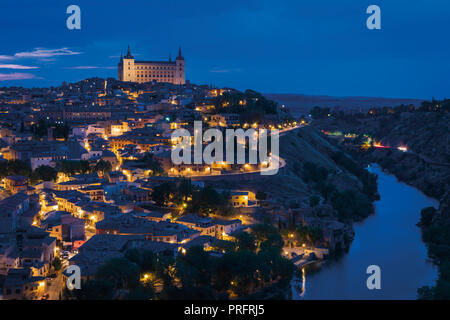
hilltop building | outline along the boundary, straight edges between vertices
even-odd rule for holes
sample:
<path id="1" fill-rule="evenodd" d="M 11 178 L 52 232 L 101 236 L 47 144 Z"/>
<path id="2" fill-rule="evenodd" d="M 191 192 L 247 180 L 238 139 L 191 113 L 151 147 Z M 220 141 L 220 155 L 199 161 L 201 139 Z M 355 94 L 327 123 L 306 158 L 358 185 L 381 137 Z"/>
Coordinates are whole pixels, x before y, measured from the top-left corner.
<path id="1" fill-rule="evenodd" d="M 135 60 L 130 51 L 129 45 L 128 50 L 126 55 L 120 58 L 120 62 L 118 64 L 118 79 L 121 81 L 143 83 L 153 81 L 184 85 L 185 83 L 185 61 L 181 53 L 181 48 L 179 48 L 179 53 L 174 62 L 170 56 L 168 61 L 141 61 Z"/>

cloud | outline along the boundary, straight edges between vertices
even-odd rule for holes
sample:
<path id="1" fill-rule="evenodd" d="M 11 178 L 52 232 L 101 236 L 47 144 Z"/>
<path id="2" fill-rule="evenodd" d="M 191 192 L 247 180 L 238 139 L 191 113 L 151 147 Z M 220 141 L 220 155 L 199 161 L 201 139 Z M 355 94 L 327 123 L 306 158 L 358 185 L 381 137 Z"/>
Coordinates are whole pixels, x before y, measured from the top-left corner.
<path id="1" fill-rule="evenodd" d="M 34 75 L 29 73 L 7 73 L 9 74 L 0 73 L 0 81 L 17 80 L 32 79 L 36 79 L 38 78 Z"/>
<path id="2" fill-rule="evenodd" d="M 240 72 L 241 70 L 237 68 L 218 68 L 216 67 L 212 69 L 211 68 L 210 72 L 215 73 L 227 73 L 236 72 Z"/>
<path id="3" fill-rule="evenodd" d="M 13 60 L 15 59 L 14 56 L 2 55 L 0 55 L 0 61 L 3 60 Z"/>
<path id="4" fill-rule="evenodd" d="M 28 66 L 13 64 L 0 64 L 0 69 L 24 69 L 22 70 L 31 69 L 36 69 L 39 67 L 33 66 Z"/>
<path id="5" fill-rule="evenodd" d="M 15 54 L 14 57 L 21 58 L 46 58 L 58 56 L 77 55 L 83 53 L 81 52 L 77 52 L 73 51 L 66 47 L 58 49 L 52 49 L 36 48 L 32 51 L 26 52 L 20 52 Z"/>
<path id="6" fill-rule="evenodd" d="M 52 57 L 63 56 L 78 55 L 83 53 L 74 51 L 73 51 L 66 47 L 62 47 L 64 48 L 54 49 L 36 48 L 31 51 L 18 52 L 13 55 L 0 55 L 0 60 L 12 60 L 26 58 L 35 58 L 39 59 L 43 61 L 53 61 Z"/>
<path id="7" fill-rule="evenodd" d="M 106 66 L 76 66 L 72 67 L 66 67 L 65 69 L 81 70 L 94 69 L 114 69 L 117 67 L 108 66 L 104 67 Z"/>

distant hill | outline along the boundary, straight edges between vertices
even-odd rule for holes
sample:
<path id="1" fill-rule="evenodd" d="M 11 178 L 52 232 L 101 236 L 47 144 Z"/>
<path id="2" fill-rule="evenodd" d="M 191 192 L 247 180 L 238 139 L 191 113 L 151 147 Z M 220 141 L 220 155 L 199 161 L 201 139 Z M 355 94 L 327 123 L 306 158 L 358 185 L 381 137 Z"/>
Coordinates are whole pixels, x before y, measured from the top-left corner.
<path id="1" fill-rule="evenodd" d="M 264 94 L 265 97 L 274 100 L 290 109 L 293 114 L 297 116 L 308 113 L 314 106 L 327 107 L 332 109 L 339 106 L 341 110 L 351 110 L 364 111 L 373 107 L 396 106 L 401 104 L 418 106 L 423 100 L 418 99 L 398 98 L 363 97 L 343 97 L 321 96 L 317 96 L 297 94 L 272 94 Z"/>

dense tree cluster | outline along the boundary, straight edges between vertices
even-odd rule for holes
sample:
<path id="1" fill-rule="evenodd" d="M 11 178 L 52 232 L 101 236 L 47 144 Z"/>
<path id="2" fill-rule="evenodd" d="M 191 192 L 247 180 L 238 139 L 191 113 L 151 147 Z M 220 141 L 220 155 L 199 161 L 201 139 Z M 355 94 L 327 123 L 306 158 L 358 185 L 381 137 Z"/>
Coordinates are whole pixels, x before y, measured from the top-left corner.
<path id="1" fill-rule="evenodd" d="M 30 179 L 31 183 L 37 183 L 43 181 L 55 181 L 57 177 L 57 172 L 54 167 L 43 165 L 35 169 L 32 173 Z"/>
<path id="2" fill-rule="evenodd" d="M 102 176 L 108 172 L 112 171 L 112 166 L 110 162 L 108 161 L 100 160 L 92 167 L 92 171 L 95 172 L 101 173 Z"/>
<path id="3" fill-rule="evenodd" d="M 322 108 L 318 106 L 315 106 L 310 112 L 311 116 L 314 120 L 318 119 L 322 119 L 327 118 L 330 116 L 330 108 Z"/>
<path id="4" fill-rule="evenodd" d="M 316 106 L 310 110 L 311 117 L 315 120 L 331 117 L 337 119 L 345 120 L 349 123 L 353 123 L 356 119 L 367 118 L 371 118 L 379 116 L 390 116 L 397 120 L 402 112 L 429 112 L 446 113 L 450 112 L 450 99 L 436 100 L 434 98 L 430 101 L 422 101 L 420 106 L 416 107 L 413 105 L 407 105 L 403 104 L 393 107 L 376 107 L 364 112 L 351 113 L 347 113 L 336 106 L 332 111 L 329 107 L 322 107 Z"/>
<path id="5" fill-rule="evenodd" d="M 23 161 L 19 160 L 9 160 L 4 162 L 0 162 L 0 177 L 3 178 L 7 176 L 14 175 L 21 175 L 26 177 L 30 177 L 32 170 L 31 171 L 31 166 L 27 163 Z"/>
<path id="6" fill-rule="evenodd" d="M 419 111 L 434 112 L 450 112 L 450 99 L 436 100 L 434 98 L 430 101 L 423 101 L 418 109 Z"/>
<path id="7" fill-rule="evenodd" d="M 21 175 L 29 178 L 32 184 L 37 183 L 43 181 L 50 181 L 55 180 L 57 175 L 57 171 L 53 168 L 49 166 L 41 166 L 32 171 L 31 166 L 27 163 L 23 161 L 19 160 L 11 160 L 0 163 L 0 178 L 12 175 Z"/>
<path id="8" fill-rule="evenodd" d="M 112 170 L 112 164 L 108 161 L 100 160 L 91 166 L 90 162 L 86 160 L 63 160 L 58 162 L 55 168 L 57 172 L 61 172 L 67 175 L 71 176 L 75 174 L 86 174 L 96 172 L 103 174 Z"/>
<path id="9" fill-rule="evenodd" d="M 433 257 L 439 268 L 439 276 L 435 286 L 431 287 L 427 286 L 420 288 L 418 292 L 419 299 L 434 300 L 446 300 L 450 299 L 450 230 L 448 225 L 431 225 L 423 228 L 423 239 L 427 244 L 430 256 Z M 424 209 L 429 212 L 422 213 L 422 221 L 427 221 L 430 210 Z"/>
<path id="10" fill-rule="evenodd" d="M 247 297 L 253 294 L 260 293 L 275 286 L 281 290 L 286 290 L 293 275 L 294 265 L 280 254 L 283 243 L 280 235 L 273 226 L 265 225 L 255 225 L 251 233 L 242 232 L 237 238 L 235 245 L 231 244 L 223 255 L 219 257 L 211 255 L 200 246 L 195 246 L 186 251 L 179 252 L 175 259 L 166 253 L 155 254 L 149 251 L 144 251 L 133 249 L 128 250 L 125 257 L 110 260 L 100 267 L 94 279 L 83 283 L 80 290 L 65 291 L 65 298 L 74 300 L 97 299 L 143 299 L 226 299 L 230 297 Z"/>
<path id="11" fill-rule="evenodd" d="M 64 173 L 70 176 L 76 174 L 85 174 L 90 172 L 91 170 L 90 166 L 89 161 L 83 160 L 78 161 L 74 160 L 62 160 L 57 163 L 56 167 L 56 171 Z"/>
<path id="12" fill-rule="evenodd" d="M 227 192 L 220 193 L 210 186 L 207 186 L 203 188 L 193 186 L 190 180 L 186 179 L 183 179 L 177 183 L 173 182 L 167 182 L 157 186 L 153 189 L 152 198 L 158 206 L 167 206 L 174 205 L 182 208 L 183 212 L 192 212 L 199 213 L 202 215 L 219 214 L 224 216 L 233 214 L 233 209 L 230 203 L 230 194 Z"/>
<path id="13" fill-rule="evenodd" d="M 150 169 L 152 171 L 153 175 L 160 175 L 164 172 L 161 165 L 158 160 L 155 159 L 152 153 L 146 153 L 143 158 L 142 161 L 146 164 L 146 168 Z"/>
<path id="14" fill-rule="evenodd" d="M 296 238 L 299 242 L 313 246 L 315 246 L 319 244 L 324 240 L 323 231 L 319 228 L 311 226 L 301 225 L 296 228 Z"/>
<path id="15" fill-rule="evenodd" d="M 226 92 L 214 98 L 215 112 L 222 113 L 237 113 L 241 115 L 241 120 L 248 123 L 260 121 L 265 114 L 277 114 L 277 103 L 264 97 L 262 94 L 252 90 L 247 90 L 244 92 L 236 92 L 230 93 Z"/>
<path id="16" fill-rule="evenodd" d="M 30 179 L 30 183 L 35 184 L 44 181 L 55 181 L 57 178 L 58 172 L 62 172 L 70 176 L 76 174 L 84 174 L 94 172 L 98 172 L 104 174 L 112 170 L 111 162 L 107 161 L 101 160 L 91 167 L 89 161 L 80 160 L 82 161 L 65 160 L 61 161 L 57 163 L 55 168 L 45 165 L 40 166 L 33 171 L 28 163 L 20 160 L 10 160 L 5 162 L 0 162 L 0 178 L 12 175 L 21 175 Z"/>
<path id="17" fill-rule="evenodd" d="M 318 166 L 314 163 L 310 162 L 305 162 L 303 165 L 302 175 L 302 179 L 307 183 L 311 181 L 317 183 L 326 180 L 328 176 L 328 170 L 322 166 Z"/>
<path id="18" fill-rule="evenodd" d="M 302 167 L 299 163 L 294 164 L 294 171 L 301 176 L 304 181 L 310 184 L 315 191 L 323 197 L 324 201 L 330 203 L 337 211 L 339 220 L 344 221 L 355 220 L 359 220 L 370 215 L 373 211 L 372 201 L 376 199 L 377 189 L 377 176 L 367 171 L 342 152 L 335 152 L 330 157 L 340 166 L 359 178 L 363 185 L 362 191 L 348 189 L 344 190 L 340 190 L 329 180 L 330 171 L 323 167 L 311 162 L 305 162 Z M 316 207 L 320 202 L 320 198 L 316 195 L 312 195 L 309 200 L 311 207 Z"/>
<path id="19" fill-rule="evenodd" d="M 360 220 L 370 215 L 373 211 L 373 207 L 372 203 L 368 197 L 364 194 L 353 190 L 345 190 L 341 192 L 337 191 L 332 195 L 331 200 L 333 206 L 337 211 L 339 220 L 343 221 L 356 220 Z"/>

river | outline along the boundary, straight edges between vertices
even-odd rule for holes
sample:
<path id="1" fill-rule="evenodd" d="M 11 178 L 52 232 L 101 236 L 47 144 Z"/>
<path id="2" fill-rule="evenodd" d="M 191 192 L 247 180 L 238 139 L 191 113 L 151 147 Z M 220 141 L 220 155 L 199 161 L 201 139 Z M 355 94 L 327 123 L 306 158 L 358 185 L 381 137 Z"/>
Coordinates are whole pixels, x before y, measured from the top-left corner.
<path id="1" fill-rule="evenodd" d="M 420 228 L 415 225 L 420 219 L 420 209 L 429 206 L 438 207 L 438 201 L 427 197 L 418 190 L 399 181 L 394 176 L 384 173 L 376 164 L 368 169 L 378 175 L 378 186 L 381 200 L 375 202 L 376 210 L 375 214 L 361 222 L 354 225 L 355 237 L 350 246 L 349 251 L 336 258 L 332 258 L 318 266 L 306 267 L 303 299 L 417 299 L 417 288 L 426 285 L 433 285 L 437 275 L 437 268 L 428 260 L 426 248 L 421 238 Z M 366 281 L 369 276 L 365 271 L 369 265 L 378 265 L 381 270 L 381 290 L 369 290 L 366 285 Z"/>

